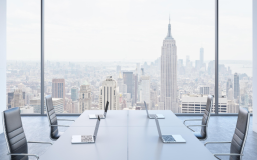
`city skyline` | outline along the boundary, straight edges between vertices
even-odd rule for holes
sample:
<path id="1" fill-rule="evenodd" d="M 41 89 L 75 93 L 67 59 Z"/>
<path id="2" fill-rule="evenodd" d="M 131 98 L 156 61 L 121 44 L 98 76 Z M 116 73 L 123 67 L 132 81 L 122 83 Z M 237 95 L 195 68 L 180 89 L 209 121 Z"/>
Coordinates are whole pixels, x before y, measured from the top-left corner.
<path id="1" fill-rule="evenodd" d="M 91 98 L 92 102 L 92 107 L 94 108 L 98 106 L 96 103 L 98 103 L 98 99 L 99 99 L 97 95 L 99 94 L 98 87 L 93 85 L 101 85 L 102 81 L 100 77 L 100 81 L 96 82 L 92 79 L 88 77 L 89 78 L 83 78 L 80 80 L 75 80 L 74 81 L 73 76 L 78 74 L 77 69 L 81 68 L 82 70 L 87 71 L 89 70 L 84 68 L 87 66 L 81 67 L 81 64 L 71 63 L 64 63 L 60 62 L 56 63 L 57 62 L 50 62 L 52 63 L 48 66 L 51 68 L 57 68 L 56 67 L 53 66 L 58 66 L 62 68 L 64 74 L 66 71 L 65 79 L 65 83 L 66 81 L 70 82 L 66 85 L 66 99 L 71 100 L 71 90 L 74 86 L 76 87 L 81 86 L 81 85 L 86 83 L 93 87 L 91 92 L 92 96 Z M 32 76 L 25 75 L 23 80 L 20 81 L 18 77 L 13 81 L 7 81 L 8 84 L 13 83 L 11 84 L 15 83 L 18 85 L 13 85 L 7 86 L 7 93 L 11 93 L 17 89 L 22 89 L 26 92 L 24 101 L 29 103 L 29 97 L 32 101 L 31 94 L 33 98 L 33 92 L 35 100 L 39 97 L 40 91 L 36 88 L 40 88 L 40 84 L 38 80 L 36 80 L 38 84 L 35 87 L 35 83 L 33 82 L 35 78 L 31 77 Z M 147 65 L 143 64 L 140 66 L 145 69 L 145 74 L 150 76 L 150 86 L 151 103 L 154 102 L 154 104 L 151 104 L 153 110 L 156 104 L 156 100 L 155 100 L 157 97 L 157 102 L 158 100 L 158 96 L 160 88 L 160 84 L 159 80 L 155 78 L 155 74 L 160 72 L 157 66 L 158 66 L 158 61 L 157 61 L 151 65 Z M 227 110 L 232 112 L 236 112 L 236 110 L 232 107 L 236 105 L 234 104 L 237 100 L 233 102 L 232 102 L 226 92 L 227 82 L 230 79 L 232 79 L 231 83 L 234 83 L 233 79 L 234 73 L 234 72 L 229 69 L 229 67 L 222 68 L 225 66 L 220 66 L 221 70 L 220 73 L 221 75 L 220 80 L 222 83 L 220 86 L 220 93 L 218 94 L 225 96 L 228 101 L 227 106 Z M 238 106 L 251 105 L 251 86 L 251 77 L 247 78 L 247 74 L 239 74 L 240 83 L 240 94 L 243 95 L 239 98 L 241 99 L 238 105 Z M 21 75 L 26 74 L 26 70 L 23 69 L 24 67 L 28 69 L 27 64 L 20 62 L 19 62 L 12 63 L 17 66 L 19 70 L 16 69 L 12 70 L 7 70 L 11 73 Z M 46 94 L 51 94 L 51 90 L 52 86 L 48 81 L 45 81 L 45 90 Z M 115 79 L 119 79 L 120 73 L 118 76 L 116 69 L 114 69 L 107 75 L 114 75 Z M 178 86 L 180 91 L 181 89 L 190 91 L 192 89 L 185 87 L 187 86 L 181 86 L 179 83 Z M 209 85 L 209 93 L 213 95 L 214 95 L 214 87 Z M 73 109 L 69 109 L 69 106 L 66 106 L 67 110 L 73 111 L 75 112 L 63 112 L 66 113 L 79 113 Z M 199 91 L 194 90 L 192 96 L 196 96 L 200 93 L 200 89 L 197 90 Z M 138 64 L 134 63 L 135 64 L 129 64 L 126 65 L 133 65 L 136 73 Z M 225 81 L 222 80 L 227 73 L 231 74 L 230 78 L 225 78 Z M 103 71 L 99 73 L 104 73 L 109 70 L 99 68 L 97 72 L 101 70 Z M 56 71 L 61 69 L 53 70 L 54 74 L 55 73 L 61 74 L 63 72 L 57 71 L 59 72 Z M 93 71 L 90 75 L 94 75 L 96 70 L 95 71 L 94 67 L 90 69 Z M 132 105 L 132 101 L 128 99 L 126 100 L 128 104 Z M 124 100 L 129 97 L 124 93 L 123 96 L 122 94 Z M 181 74 L 183 74 L 183 72 L 179 72 L 178 79 L 181 79 Z M 126 72 L 129 70 L 123 70 L 122 66 L 121 68 L 121 72 Z M 37 89 L 37 95 L 33 90 L 33 88 Z M 34 73 L 35 67 L 29 72 Z M 157 69 L 156 71 L 152 72 L 153 67 Z M 232 91 L 232 97 L 234 100 L 234 94 L 233 96 L 234 91 Z M 138 90 L 139 92 L 142 88 L 138 86 Z M 51 78 L 53 79 L 49 79 L 50 83 L 55 78 Z M 208 74 L 213 74 L 210 72 L 206 72 L 208 76 Z M 185 102 L 183 102 L 179 101 L 180 105 Z M 250 88 L 249 89 L 245 88 L 245 87 L 249 86 Z M 72 75 L 68 76 L 67 78 L 67 73 Z M 189 93 L 185 92 L 185 96 Z M 206 71 L 211 70 L 206 68 Z M 71 82 L 69 77 L 72 77 Z M 139 97 L 138 102 L 140 102 L 140 98 Z M 184 68 L 187 65 L 183 65 Z M 46 77 L 50 77 L 47 74 Z M 140 106 L 140 103 L 136 104 Z M 157 83 L 157 88 L 155 87 L 156 85 Z M 220 100 L 223 101 L 224 98 Z M 195 67 L 193 66 L 192 70 Z M 38 66 L 38 70 L 39 72 L 39 68 Z M 156 93 L 153 91 L 157 91 Z M 187 84 L 190 85 L 191 83 Z M 178 70 L 180 70 L 179 67 Z M 48 70 L 47 73 L 49 73 Z M 74 68 L 76 69 L 71 69 Z M 140 86 L 140 81 L 139 84 Z M 67 89 L 68 86 L 68 91 Z M 181 92 L 180 95 L 181 97 Z M 179 98 L 180 99 L 183 97 Z"/>
<path id="2" fill-rule="evenodd" d="M 68 61 L 64 62 L 60 61 L 52 61 L 46 60 L 45 64 L 44 77 L 44 95 L 52 95 L 55 109 L 60 113 L 81 113 L 90 109 L 102 110 L 108 100 L 110 104 L 109 110 L 140 110 L 145 109 L 144 102 L 149 106 L 149 110 L 170 110 L 176 113 L 202 113 L 205 109 L 206 104 L 204 102 L 208 95 L 216 95 L 214 90 L 215 84 L 214 79 L 215 65 L 214 60 L 206 60 L 206 50 L 203 46 L 198 48 L 198 55 L 195 60 L 191 54 L 187 54 L 183 59 L 179 58 L 181 46 L 177 47 L 177 42 L 171 33 L 172 26 L 169 19 L 167 36 L 164 38 L 159 55 L 154 60 L 149 62 L 145 61 L 138 63 L 138 61 L 123 61 L 101 62 L 101 59 L 97 62 L 76 62 Z M 7 61 L 7 108 L 11 108 L 20 106 L 22 113 L 40 113 L 41 102 L 40 63 L 35 61 Z M 246 61 L 223 61 L 219 65 L 219 104 L 218 113 L 237 113 L 239 106 L 252 110 L 252 76 L 249 71 L 252 70 L 251 65 Z"/>

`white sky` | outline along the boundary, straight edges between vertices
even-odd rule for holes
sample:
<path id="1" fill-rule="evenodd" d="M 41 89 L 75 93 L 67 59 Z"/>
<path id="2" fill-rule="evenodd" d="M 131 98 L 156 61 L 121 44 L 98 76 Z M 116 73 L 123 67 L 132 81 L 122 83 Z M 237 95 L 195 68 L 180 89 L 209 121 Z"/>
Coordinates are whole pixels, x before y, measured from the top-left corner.
<path id="1" fill-rule="evenodd" d="M 167 33 L 169 14 L 171 18 L 171 24 L 172 34 L 176 41 L 178 59 L 185 59 L 188 54 L 191 60 L 199 59 L 199 52 L 201 45 L 205 50 L 205 60 L 214 60 L 214 7 L 214 0 L 45 0 L 45 60 L 84 61 L 113 61 L 132 60 L 140 62 L 154 60 L 160 56 L 162 43 Z M 7 60 L 40 60 L 40 0 L 7 0 Z M 225 60 L 252 60 L 252 8 L 251 0 L 220 0 L 220 59 Z"/>

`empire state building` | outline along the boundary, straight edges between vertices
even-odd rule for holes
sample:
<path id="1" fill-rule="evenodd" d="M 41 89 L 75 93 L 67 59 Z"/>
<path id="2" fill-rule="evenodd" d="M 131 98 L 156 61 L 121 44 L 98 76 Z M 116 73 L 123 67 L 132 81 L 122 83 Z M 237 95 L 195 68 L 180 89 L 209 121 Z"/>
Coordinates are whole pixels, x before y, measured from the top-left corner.
<path id="1" fill-rule="evenodd" d="M 171 32 L 171 25 L 169 21 L 168 28 L 168 32 L 166 37 L 163 41 L 162 51 L 161 56 L 161 94 L 159 106 L 159 109 L 170 110 L 174 112 L 174 113 L 178 113 L 177 91 L 177 51 L 176 42 L 174 38 L 172 37 Z"/>

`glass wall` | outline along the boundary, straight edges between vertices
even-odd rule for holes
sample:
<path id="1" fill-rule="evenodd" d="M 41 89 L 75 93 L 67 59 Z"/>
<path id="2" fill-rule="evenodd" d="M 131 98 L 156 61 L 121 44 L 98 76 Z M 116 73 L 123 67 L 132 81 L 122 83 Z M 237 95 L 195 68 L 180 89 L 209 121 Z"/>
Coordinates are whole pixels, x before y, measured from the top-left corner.
<path id="1" fill-rule="evenodd" d="M 57 113 L 81 113 L 85 110 L 96 109 L 103 109 L 107 100 L 110 102 L 109 110 L 138 110 L 145 109 L 144 101 L 150 110 L 171 110 L 175 113 L 200 113 L 204 111 L 208 94 L 214 94 L 214 0 L 197 0 L 193 2 L 188 0 L 142 1 L 129 0 L 125 1 L 106 1 L 98 0 L 94 1 L 70 0 L 54 0 L 45 2 L 45 95 L 52 95 Z"/>
<path id="2" fill-rule="evenodd" d="M 74 0 L 54 0 L 45 2 L 45 77 L 44 96 L 52 94 L 54 107 L 57 114 L 68 114 L 81 113 L 86 110 L 102 110 L 108 100 L 110 110 L 145 110 L 144 101 L 150 110 L 170 110 L 176 113 L 203 113 L 206 107 L 207 95 L 215 95 L 215 13 L 215 5 L 213 0 L 197 0 L 193 1 L 185 0 L 144 1 L 128 0 L 121 1 L 117 0 L 108 1 L 98 0 L 94 1 Z M 10 0 L 8 2 L 7 23 L 7 108 L 21 107 L 22 113 L 40 113 L 41 106 L 40 73 L 40 2 Z M 237 113 L 239 105 L 252 111 L 251 24 L 251 0 L 243 1 L 220 0 L 220 15 L 219 85 L 219 113 Z"/>
<path id="3" fill-rule="evenodd" d="M 246 108 L 252 113 L 252 0 L 220 0 L 220 5 L 219 14 L 220 20 L 219 24 L 220 34 L 220 38 L 219 43 L 220 47 L 219 54 L 219 100 L 221 104 L 219 106 L 219 113 L 238 113 L 239 106 Z"/>
<path id="4" fill-rule="evenodd" d="M 21 113 L 24 114 L 36 114 L 41 112 L 40 97 L 40 85 L 41 81 L 40 76 L 41 71 L 40 70 L 40 1 L 28 0 L 18 1 L 20 0 L 8 0 L 7 3 L 7 75 L 6 94 L 6 98 L 7 104 L 6 109 L 16 107 L 20 107 Z"/>

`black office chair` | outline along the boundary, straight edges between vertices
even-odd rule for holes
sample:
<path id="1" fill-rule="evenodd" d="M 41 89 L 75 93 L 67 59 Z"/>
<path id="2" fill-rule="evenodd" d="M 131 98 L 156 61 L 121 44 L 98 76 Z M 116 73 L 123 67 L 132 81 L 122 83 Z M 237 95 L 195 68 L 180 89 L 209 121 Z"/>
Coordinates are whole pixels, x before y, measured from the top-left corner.
<path id="1" fill-rule="evenodd" d="M 49 95 L 45 97 L 46 101 L 46 112 L 48 117 L 50 129 L 50 139 L 55 140 L 56 140 L 60 137 L 63 132 L 59 132 L 58 129 L 58 127 L 70 127 L 67 125 L 58 125 L 58 122 L 56 121 L 73 121 L 75 120 L 63 119 L 57 119 L 53 105 L 52 98 L 52 97 L 53 96 Z"/>
<path id="2" fill-rule="evenodd" d="M 51 144 L 52 146 L 52 143 L 48 142 L 37 142 L 27 141 L 26 138 L 23 128 L 20 113 L 20 108 L 18 107 L 14 108 L 12 108 L 3 112 L 3 117 L 2 121 L 3 123 L 4 133 L 8 150 L 8 155 L 10 155 L 11 160 L 28 160 L 28 156 L 33 156 L 39 159 L 39 156 L 34 154 L 28 154 L 28 147 L 27 143 L 36 143 Z"/>
<path id="3" fill-rule="evenodd" d="M 240 107 L 238 117 L 235 131 L 233 136 L 232 141 L 226 142 L 209 142 L 205 143 L 205 147 L 207 144 L 226 143 L 231 143 L 230 152 L 231 153 L 222 153 L 214 154 L 214 155 L 217 159 L 221 159 L 216 156 L 230 156 L 230 160 L 241 160 L 243 153 L 244 148 L 248 133 L 249 124 L 250 118 L 250 112 L 245 109 Z"/>
<path id="4" fill-rule="evenodd" d="M 210 117 L 213 104 L 213 96 L 209 95 L 207 98 L 206 108 L 202 119 L 194 119 L 186 120 L 184 121 L 184 125 L 192 131 L 194 132 L 194 134 L 198 139 L 203 141 L 206 140 L 208 135 L 207 134 L 207 130 L 209 119 Z M 186 125 L 185 122 L 187 121 L 202 121 L 202 124 L 200 125 Z M 197 126 L 201 126 L 201 132 L 196 132 L 192 129 L 189 127 L 195 127 Z"/>

